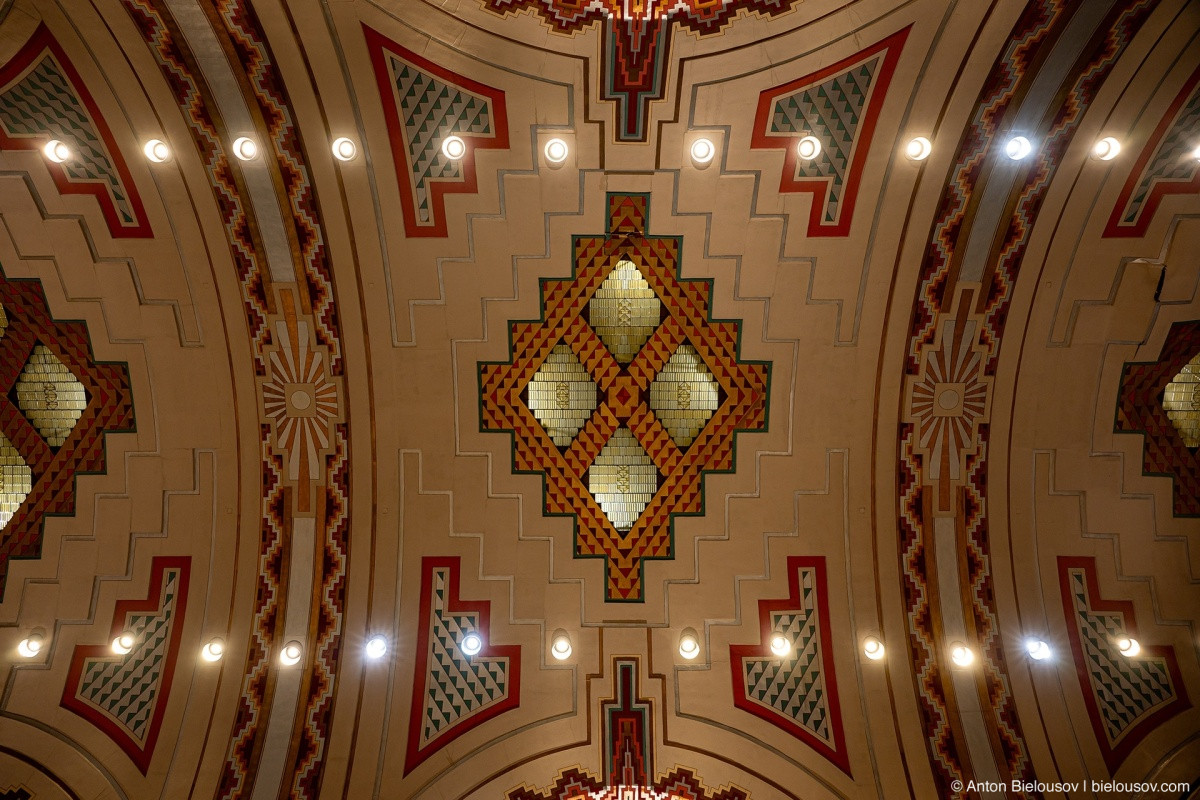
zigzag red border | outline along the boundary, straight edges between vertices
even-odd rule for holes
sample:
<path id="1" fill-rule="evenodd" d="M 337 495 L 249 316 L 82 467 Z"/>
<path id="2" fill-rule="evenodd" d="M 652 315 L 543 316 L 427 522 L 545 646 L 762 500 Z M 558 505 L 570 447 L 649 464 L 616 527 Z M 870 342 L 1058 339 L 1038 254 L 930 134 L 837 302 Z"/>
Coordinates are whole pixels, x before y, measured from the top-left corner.
<path id="1" fill-rule="evenodd" d="M 1068 570 L 1081 569 L 1086 577 L 1090 610 L 1119 613 L 1123 616 L 1128 634 L 1137 636 L 1137 627 L 1133 602 L 1102 599 L 1097 581 L 1094 557 L 1075 557 L 1059 556 L 1058 561 L 1059 580 L 1068 636 L 1070 641 L 1074 665 L 1097 741 L 1111 774 L 1115 774 L 1118 768 L 1135 746 L 1152 731 L 1168 719 L 1191 707 L 1173 649 L 1170 645 L 1141 645 L 1142 653 L 1164 659 L 1177 695 L 1176 699 L 1129 729 L 1115 748 L 1109 746 L 1103 723 L 1088 676 L 1088 670 L 1075 619 L 1074 603 L 1069 586 Z"/>
<path id="2" fill-rule="evenodd" d="M 63 70 L 70 85 L 86 108 L 104 145 L 128 197 L 137 225 L 125 225 L 120 221 L 119 214 L 106 188 L 95 182 L 76 183 L 70 180 L 63 165 L 47 162 L 47 166 L 57 188 L 61 194 L 91 194 L 97 199 L 111 235 L 115 238 L 149 238 L 153 236 L 140 195 L 110 130 L 82 79 L 61 46 L 43 21 L 14 57 L 0 69 L 0 86 L 5 86 L 17 77 L 45 52 L 49 50 Z M 12 138 L 6 135 L 0 126 L 0 148 L 19 150 L 40 150 L 44 144 L 40 139 Z"/>
<path id="3" fill-rule="evenodd" d="M 824 556 L 790 556 L 787 560 L 789 595 L 786 599 L 759 600 L 760 643 L 750 645 L 730 645 L 730 665 L 735 706 L 776 726 L 805 743 L 840 769 L 848 776 L 852 777 L 842 721 L 839 695 L 837 688 L 829 614 L 829 601 Z M 833 748 L 779 713 L 771 711 L 749 700 L 746 695 L 742 669 L 743 658 L 776 659 L 767 643 L 773 634 L 770 618 L 770 613 L 801 609 L 802 605 L 799 577 L 801 568 L 812 568 L 815 574 L 816 610 L 820 627 L 820 643 L 822 651 L 822 662 L 829 705 L 829 721 L 834 741 Z"/>
<path id="4" fill-rule="evenodd" d="M 475 149 L 508 149 L 509 143 L 507 115 L 503 92 L 455 73 L 434 63 L 407 49 L 363 23 L 363 30 L 380 93 L 399 185 L 406 235 L 410 237 L 448 237 L 443 195 L 451 193 L 478 193 L 474 156 Z M 495 130 L 494 138 L 482 138 L 466 133 L 459 134 L 466 144 L 466 151 L 461 161 L 463 180 L 457 183 L 435 182 L 429 185 L 432 225 L 422 225 L 418 222 L 412 194 L 412 175 L 405 143 L 403 127 L 395 100 L 395 91 L 389 78 L 390 72 L 384 58 L 384 50 L 392 52 L 424 70 L 462 88 L 491 99 Z"/>
<path id="5" fill-rule="evenodd" d="M 807 193 L 812 195 L 807 234 L 811 237 L 849 236 L 859 184 L 882 106 L 902 50 L 911 29 L 910 25 L 874 44 L 826 68 L 761 92 L 757 108 L 751 142 L 752 149 L 784 150 L 785 154 L 779 187 L 780 193 Z M 825 80 L 847 69 L 855 63 L 883 51 L 887 51 L 875 82 L 871 99 L 863 114 L 837 221 L 834 225 L 822 223 L 825 205 L 828 201 L 829 184 L 826 179 L 795 179 L 797 152 L 793 144 L 803 137 L 799 135 L 784 137 L 766 135 L 771 105 L 776 97 Z"/>
<path id="6" fill-rule="evenodd" d="M 144 749 L 120 726 L 88 704 L 79 700 L 76 696 L 85 660 L 90 657 L 101 658 L 113 656 L 110 645 L 77 645 L 74 650 L 63 693 L 61 705 L 90 722 L 111 738 L 130 758 L 142 774 L 146 774 L 156 746 L 170 693 L 182 632 L 186 609 L 190 572 L 190 556 L 162 556 L 153 558 L 147 599 L 141 600 L 124 600 L 116 603 L 108 637 L 115 638 L 123 632 L 126 615 L 138 612 L 156 612 L 160 609 L 163 577 L 167 569 L 178 569 L 180 573 L 177 604 L 172 623 L 172 631 L 149 731 Z"/>
<path id="7" fill-rule="evenodd" d="M 518 707 L 520 703 L 520 645 L 495 645 L 491 644 L 490 601 L 464 601 L 459 598 L 459 585 L 460 557 L 427 557 L 422 558 L 422 573 L 416 656 L 404 775 L 407 775 L 428 758 L 460 736 L 498 715 Z M 432 582 L 434 569 L 446 568 L 448 574 L 447 611 L 478 614 L 479 627 L 484 633 L 484 647 L 477 656 L 484 657 L 495 656 L 508 658 L 510 667 L 508 696 L 499 702 L 453 725 L 423 748 L 419 746 L 424 699 L 429 675 L 428 651 L 429 647 L 429 621 L 432 610 Z"/>

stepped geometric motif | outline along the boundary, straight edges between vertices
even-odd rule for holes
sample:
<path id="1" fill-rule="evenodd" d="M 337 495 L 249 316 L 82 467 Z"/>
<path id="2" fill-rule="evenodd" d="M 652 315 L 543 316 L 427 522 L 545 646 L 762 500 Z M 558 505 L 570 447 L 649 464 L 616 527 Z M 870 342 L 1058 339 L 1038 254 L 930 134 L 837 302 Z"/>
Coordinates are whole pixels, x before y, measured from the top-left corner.
<path id="1" fill-rule="evenodd" d="M 1198 144 L 1195 131 L 1200 130 L 1200 66 L 1188 79 L 1167 110 L 1159 124 L 1145 145 L 1125 184 L 1109 219 L 1103 235 L 1107 237 L 1139 237 L 1144 236 L 1163 197 L 1169 194 L 1193 194 L 1200 189 L 1200 162 L 1194 154 Z"/>
<path id="2" fill-rule="evenodd" d="M 759 605 L 761 640 L 757 645 L 730 645 L 730 651 L 735 705 L 773 724 L 806 743 L 849 775 L 850 769 L 841 720 L 833 658 L 824 557 L 794 557 L 787 559 L 790 596 L 783 600 L 760 600 Z M 777 656 L 770 649 L 770 640 L 779 635 L 786 636 L 792 647 L 786 656 Z"/>
<path id="3" fill-rule="evenodd" d="M 869 151 L 880 109 L 909 31 L 907 27 L 880 42 L 824 69 L 760 93 L 752 139 L 753 149 L 785 149 L 779 192 L 805 192 L 813 195 L 808 226 L 808 236 L 848 236 L 860 179 Z M 822 143 L 821 153 L 809 161 L 799 159 L 795 144 L 806 135 L 815 135 Z"/>
<path id="4" fill-rule="evenodd" d="M 490 602 L 468 602 L 459 599 L 459 559 L 425 557 L 422 562 L 421 606 L 416 669 L 411 710 L 405 774 L 459 736 L 499 714 L 517 707 L 520 699 L 520 647 L 515 645 L 499 646 L 490 643 Z M 459 646 L 468 633 L 476 633 L 483 641 L 482 650 L 470 656 Z"/>
<path id="5" fill-rule="evenodd" d="M 538 15 L 553 31 L 571 36 L 599 22 L 604 27 L 600 46 L 602 98 L 617 104 L 617 141 L 645 141 L 648 133 L 648 113 L 650 102 L 663 99 L 670 58 L 670 47 L 678 25 L 700 36 L 720 34 L 740 14 L 751 12 L 761 17 L 774 17 L 788 12 L 800 0 L 674 0 L 670 2 L 629 2 L 625 0 L 594 0 L 584 3 L 577 0 L 483 0 L 484 7 L 503 16 L 524 10 Z"/>
<path id="6" fill-rule="evenodd" d="M 29 791 L 23 787 L 18 787 L 14 788 L 10 788 L 0 793 L 0 800 L 31 800 L 33 796 Z"/>
<path id="7" fill-rule="evenodd" d="M 93 360 L 86 324 L 75 321 L 58 322 L 52 318 L 39 282 L 6 279 L 0 270 L 0 303 L 6 311 L 7 325 L 0 342 L 0 483 L 0 528 L 0 593 L 2 597 L 11 559 L 39 557 L 45 515 L 73 515 L 75 506 L 75 475 L 105 471 L 105 433 L 132 430 L 134 421 L 127 367 Z"/>
<path id="8" fill-rule="evenodd" d="M 505 800 L 751 800 L 748 791 L 735 786 L 726 786 L 711 791 L 691 768 L 677 766 L 659 779 L 651 786 L 643 786 L 619 784 L 606 786 L 601 780 L 578 765 L 561 771 L 553 784 L 542 792 L 525 784 L 509 790 L 505 795 Z"/>
<path id="9" fill-rule="evenodd" d="M 1132 749 L 1145 735 L 1171 717 L 1190 707 L 1172 647 L 1142 644 L 1140 655 L 1131 658 L 1120 653 L 1115 644 L 1121 637 L 1137 635 L 1133 604 L 1125 601 L 1106 601 L 1101 598 L 1096 576 L 1095 559 L 1090 557 L 1059 557 L 1058 562 L 1064 612 L 1078 676 L 1098 742 L 1110 770 L 1114 773 Z"/>
<path id="10" fill-rule="evenodd" d="M 1188 376 L 1196 376 L 1189 369 L 1200 352 L 1200 321 L 1175 323 L 1169 330 L 1158 361 L 1145 363 L 1135 362 L 1125 364 L 1119 391 L 1114 431 L 1143 434 L 1143 474 L 1167 476 L 1173 478 L 1173 513 L 1178 516 L 1200 516 L 1200 452 L 1187 438 L 1197 417 L 1195 410 L 1196 386 Z"/>
<path id="11" fill-rule="evenodd" d="M 93 194 L 100 204 L 111 235 L 115 237 L 148 237 L 152 235 L 140 198 L 127 167 L 97 106 L 59 44 L 42 23 L 18 53 L 0 71 L 0 149 L 41 149 L 50 139 L 59 139 L 68 145 L 73 155 L 62 163 L 46 163 L 60 192 Z"/>
<path id="12" fill-rule="evenodd" d="M 413 237 L 446 237 L 447 233 L 443 194 L 455 192 L 475 193 L 477 189 L 474 154 L 477 149 L 509 148 L 504 93 L 437 65 L 394 42 L 364 24 L 364 30 L 384 108 L 400 187 L 406 234 Z M 467 150 L 460 160 L 449 159 L 442 151 L 442 142 L 452 134 L 464 140 Z"/>
<path id="13" fill-rule="evenodd" d="M 169 695 L 184 622 L 190 569 L 190 557 L 157 557 L 152 561 L 149 597 L 142 601 L 117 602 L 108 642 L 127 631 L 135 636 L 134 648 L 125 655 L 114 654 L 109 645 L 77 646 L 74 651 L 61 705 L 96 725 L 122 748 L 143 774 L 147 772 L 159 734 Z"/>
<path id="14" fill-rule="evenodd" d="M 644 560 L 673 558 L 673 515 L 703 513 L 703 474 L 708 471 L 733 469 L 735 436 L 741 431 L 766 428 L 769 365 L 739 359 L 739 323 L 709 319 L 710 282 L 678 279 L 681 239 L 645 235 L 648 195 L 609 194 L 609 228 L 603 236 L 575 237 L 575 270 L 571 279 L 541 281 L 543 319 L 511 323 L 509 362 L 480 363 L 481 430 L 513 432 L 514 470 L 545 475 L 545 514 L 576 516 L 575 557 L 606 559 L 606 598 L 610 601 L 642 601 Z M 599 400 L 590 415 L 566 445 L 562 427 L 543 425 L 528 388 L 550 357 L 568 347 L 598 389 Z M 600 300 L 618 302 L 592 305 L 606 284 L 611 291 Z M 627 335 L 619 329 L 624 321 L 633 331 Z M 655 297 L 644 297 L 643 283 Z M 619 270 L 617 285 L 609 280 Z"/>

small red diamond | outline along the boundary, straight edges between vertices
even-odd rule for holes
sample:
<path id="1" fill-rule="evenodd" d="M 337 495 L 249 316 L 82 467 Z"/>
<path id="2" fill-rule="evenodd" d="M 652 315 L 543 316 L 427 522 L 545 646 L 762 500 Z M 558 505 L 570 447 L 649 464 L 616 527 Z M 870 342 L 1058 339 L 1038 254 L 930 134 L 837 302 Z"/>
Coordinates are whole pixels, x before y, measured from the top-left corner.
<path id="1" fill-rule="evenodd" d="M 616 398 L 619 403 L 624 404 L 628 402 L 631 397 L 630 393 L 626 387 L 621 387 L 617 393 Z"/>

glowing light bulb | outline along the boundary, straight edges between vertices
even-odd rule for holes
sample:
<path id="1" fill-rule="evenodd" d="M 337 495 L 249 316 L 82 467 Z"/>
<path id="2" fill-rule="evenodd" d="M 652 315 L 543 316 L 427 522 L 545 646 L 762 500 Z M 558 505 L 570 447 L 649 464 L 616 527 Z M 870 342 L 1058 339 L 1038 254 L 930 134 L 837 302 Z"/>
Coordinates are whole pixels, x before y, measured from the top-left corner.
<path id="1" fill-rule="evenodd" d="M 136 638 L 132 632 L 124 631 L 114 638 L 110 647 L 114 653 L 121 655 L 130 653 L 136 643 Z"/>
<path id="2" fill-rule="evenodd" d="M 570 657 L 573 651 L 570 639 L 566 632 L 561 630 L 556 631 L 552 639 L 551 648 L 551 653 L 554 658 L 558 660 L 564 660 Z"/>
<path id="3" fill-rule="evenodd" d="M 1125 656 L 1131 658 L 1138 655 L 1141 649 L 1140 644 L 1136 639 L 1129 637 L 1120 638 L 1116 643 L 1119 651 Z"/>
<path id="4" fill-rule="evenodd" d="M 681 634 L 679 640 L 679 654 L 684 658 L 690 660 L 694 659 L 700 654 L 700 645 L 699 638 L 695 630 L 689 627 L 684 629 Z"/>
<path id="5" fill-rule="evenodd" d="M 332 146 L 333 155 L 338 159 L 342 161 L 349 161 L 355 158 L 357 151 L 357 146 L 352 140 L 346 137 L 339 137 L 333 141 Z"/>
<path id="6" fill-rule="evenodd" d="M 780 657 L 786 656 L 791 652 L 792 644 L 789 638 L 781 634 L 775 634 L 771 640 L 770 647 L 773 654 Z"/>
<path id="7" fill-rule="evenodd" d="M 223 657 L 224 651 L 224 644 L 222 640 L 218 638 L 210 641 L 202 647 L 201 656 L 205 661 L 212 662 L 217 662 Z"/>
<path id="8" fill-rule="evenodd" d="M 158 139 L 151 139 L 145 143 L 143 150 L 144 154 L 149 161 L 156 163 L 161 163 L 167 161 L 171 155 L 170 149 L 166 143 Z"/>
<path id="9" fill-rule="evenodd" d="M 364 648 L 365 655 L 370 659 L 377 660 L 381 658 L 387 653 L 388 647 L 387 639 L 381 635 L 375 635 L 368 639 Z"/>
<path id="10" fill-rule="evenodd" d="M 905 149 L 905 154 L 908 159 L 916 161 L 920 161 L 926 159 L 931 153 L 932 148 L 930 140 L 924 137 L 916 137 L 909 141 Z"/>
<path id="11" fill-rule="evenodd" d="M 1027 157 L 1032 153 L 1033 147 L 1029 139 L 1022 136 L 1017 136 L 1010 139 L 1005 146 L 1005 152 L 1008 157 L 1013 160 L 1021 160 Z"/>
<path id="12" fill-rule="evenodd" d="M 1044 641 L 1036 639 L 1030 639 L 1026 641 L 1026 650 L 1029 656 L 1035 660 L 1044 660 L 1050 658 L 1052 653 L 1048 644 Z"/>
<path id="13" fill-rule="evenodd" d="M 562 164 L 567 159 L 569 152 L 569 148 L 566 142 L 560 138 L 551 138 L 544 146 L 544 153 L 546 160 L 552 164 Z"/>
<path id="14" fill-rule="evenodd" d="M 239 160 L 246 161 L 254 159 L 258 154 L 258 144 L 252 139 L 244 136 L 236 138 L 233 144 L 233 150 L 234 154 Z"/>
<path id="15" fill-rule="evenodd" d="M 36 657 L 41 651 L 44 645 L 44 640 L 42 636 L 38 634 L 32 634 L 20 642 L 17 648 L 18 652 L 22 657 L 29 658 Z"/>
<path id="16" fill-rule="evenodd" d="M 1121 149 L 1119 141 L 1113 137 L 1106 137 L 1096 142 L 1093 148 L 1093 156 L 1100 160 L 1108 161 L 1114 159 L 1119 153 Z"/>
<path id="17" fill-rule="evenodd" d="M 55 163 L 62 163 L 71 158 L 72 153 L 67 144 L 60 140 L 55 139 L 48 142 L 43 148 L 43 152 L 46 158 Z"/>
<path id="18" fill-rule="evenodd" d="M 864 642 L 864 653 L 870 660 L 880 660 L 884 658 L 885 654 L 885 649 L 883 643 L 877 638 L 873 636 L 867 638 Z"/>
<path id="19" fill-rule="evenodd" d="M 472 656 L 481 652 L 483 645 L 482 637 L 477 632 L 470 632 L 465 635 L 460 644 L 461 650 L 467 655 Z"/>
<path id="20" fill-rule="evenodd" d="M 951 653 L 951 659 L 956 666 L 963 667 L 968 667 L 974 662 L 975 656 L 972 650 L 962 643 L 957 643 L 952 646 Z"/>
<path id="21" fill-rule="evenodd" d="M 444 140 L 441 148 L 443 155 L 452 160 L 459 160 L 466 154 L 466 145 L 463 139 L 455 135 L 451 135 Z"/>
<path id="22" fill-rule="evenodd" d="M 691 159 L 698 165 L 702 165 L 710 163 L 714 158 L 716 151 L 715 145 L 709 138 L 699 138 L 692 142 L 690 149 Z"/>
<path id="23" fill-rule="evenodd" d="M 300 662 L 303 652 L 303 647 L 301 643 L 297 641 L 291 641 L 285 645 L 281 651 L 279 658 L 281 663 L 286 666 L 292 666 Z"/>
<path id="24" fill-rule="evenodd" d="M 810 160 L 815 158 L 822 152 L 822 146 L 820 141 L 814 136 L 809 135 L 802 138 L 798 141 L 796 149 L 800 158 L 804 160 Z"/>

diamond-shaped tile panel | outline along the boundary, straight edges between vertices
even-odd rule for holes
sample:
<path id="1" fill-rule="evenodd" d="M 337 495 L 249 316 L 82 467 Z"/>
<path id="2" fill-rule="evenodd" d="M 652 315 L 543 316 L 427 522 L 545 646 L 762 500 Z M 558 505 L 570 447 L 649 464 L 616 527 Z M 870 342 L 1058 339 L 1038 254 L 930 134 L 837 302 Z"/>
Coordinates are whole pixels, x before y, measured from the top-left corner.
<path id="1" fill-rule="evenodd" d="M 23 459 L 7 438 L 0 434 L 0 531 L 6 527 L 26 497 L 32 490 L 32 473 Z"/>
<path id="2" fill-rule="evenodd" d="M 528 385 L 528 407 L 559 447 L 567 447 L 597 407 L 597 390 L 595 384 L 569 346 L 561 343 L 554 348 Z"/>
<path id="3" fill-rule="evenodd" d="M 75 427 L 87 405 L 85 388 L 63 363 L 44 345 L 38 344 L 34 348 L 16 383 L 17 405 L 46 441 L 53 447 L 61 446 Z"/>
<path id="4" fill-rule="evenodd" d="M 590 324 L 617 361 L 623 364 L 630 363 L 659 325 L 662 305 L 657 296 L 634 264 L 628 260 L 621 260 L 605 279 L 589 303 Z"/>
<path id="5" fill-rule="evenodd" d="M 621 531 L 629 531 L 657 491 L 657 471 L 649 456 L 628 428 L 622 425 L 609 440 L 589 469 L 589 489 L 614 527 Z"/>
<path id="6" fill-rule="evenodd" d="M 1179 432 L 1186 446 L 1190 448 L 1200 447 L 1200 352 L 1174 376 L 1174 378 L 1165 388 L 1162 404 L 1168 417 Z"/>
<path id="7" fill-rule="evenodd" d="M 692 345 L 685 343 L 679 346 L 652 383 L 650 389 L 650 406 L 679 448 L 687 448 L 719 407 L 718 384 Z"/>

